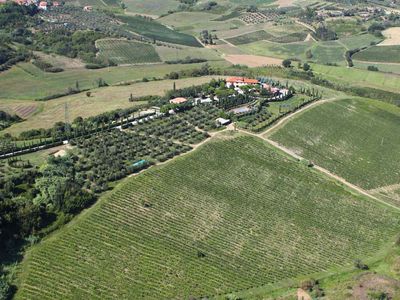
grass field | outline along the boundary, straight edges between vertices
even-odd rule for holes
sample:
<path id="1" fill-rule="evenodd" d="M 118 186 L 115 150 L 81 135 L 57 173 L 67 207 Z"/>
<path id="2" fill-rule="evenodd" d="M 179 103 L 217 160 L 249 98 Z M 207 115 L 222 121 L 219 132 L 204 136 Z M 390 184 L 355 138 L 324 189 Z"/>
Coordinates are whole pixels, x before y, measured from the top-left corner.
<path id="1" fill-rule="evenodd" d="M 398 133 L 400 129 L 400 108 L 393 105 L 374 100 L 358 99 L 341 100 L 318 106 L 301 115 L 272 135 L 272 139 L 293 150 L 300 155 L 344 178 L 350 182 L 366 189 L 371 189 L 400 183 L 400 162 L 397 158 L 400 151 L 400 137 Z"/>
<path id="2" fill-rule="evenodd" d="M 395 74 L 388 74 L 377 72 L 367 71 L 354 68 L 340 67 L 336 67 L 321 65 L 313 64 L 312 69 L 318 74 L 322 74 L 324 78 L 329 80 L 348 85 L 349 84 L 357 86 L 365 86 L 383 90 L 386 90 L 394 92 L 400 92 L 400 76 Z"/>
<path id="3" fill-rule="evenodd" d="M 209 61 L 213 61 L 222 60 L 221 56 L 220 56 L 216 50 L 208 48 L 188 47 L 183 46 L 179 46 L 179 48 L 168 47 L 164 46 L 156 46 L 156 50 L 159 55 L 163 61 L 172 61 L 186 58 L 187 57 L 205 59 Z"/>
<path id="4" fill-rule="evenodd" d="M 239 48 L 245 52 L 251 54 L 268 56 L 280 58 L 296 58 L 301 60 L 305 60 L 305 54 L 306 50 L 312 46 L 313 42 L 303 42 L 287 44 L 278 44 L 265 41 L 258 41 L 260 42 L 249 43 L 251 44 L 241 45 Z"/>
<path id="5" fill-rule="evenodd" d="M 188 46 L 199 47 L 203 47 L 193 36 L 173 30 L 155 21 L 150 21 L 138 16 L 118 15 L 118 19 L 125 23 L 124 27 L 127 29 L 149 38 L 165 42 L 176 44 L 180 44 Z"/>
<path id="6" fill-rule="evenodd" d="M 380 70 L 378 71 L 396 74 L 400 75 L 400 64 L 380 63 L 379 63 L 373 62 L 375 63 L 362 62 L 354 60 L 353 61 L 355 67 L 360 69 L 367 70 L 368 66 L 374 66 L 378 68 Z"/>
<path id="7" fill-rule="evenodd" d="M 213 13 L 201 12 L 178 12 L 158 19 L 158 22 L 172 27 L 176 30 L 192 34 L 196 36 L 203 30 L 208 30 L 213 32 L 226 31 L 236 28 L 244 26 L 244 23 L 236 19 L 232 19 L 223 21 L 214 21 L 219 16 Z"/>
<path id="8" fill-rule="evenodd" d="M 70 70 L 59 73 L 46 73 L 29 63 L 21 63 L 7 71 L 0 73 L 0 99 L 31 100 L 59 93 L 65 92 L 68 87 L 74 87 L 77 80 L 81 89 L 94 88 L 96 87 L 95 81 L 99 78 L 103 78 L 109 85 L 116 83 L 142 79 L 144 77 L 150 78 L 154 77 L 161 78 L 166 74 L 175 71 L 198 68 L 203 64 L 173 65 L 161 64 L 153 65 L 113 67 L 95 70 L 82 69 Z M 227 62 L 222 61 L 220 62 L 209 62 L 209 66 L 227 66 Z M 23 88 L 20 87 L 23 81 Z"/>
<path id="9" fill-rule="evenodd" d="M 400 46 L 374 46 L 360 52 L 359 52 L 352 56 L 355 60 L 366 61 L 377 62 L 400 63 Z"/>
<path id="10" fill-rule="evenodd" d="M 337 41 L 344 46 L 348 49 L 354 49 L 366 47 L 371 45 L 371 43 L 377 43 L 381 41 L 382 39 L 370 34 L 360 34 L 355 36 L 341 38 Z"/>
<path id="11" fill-rule="evenodd" d="M 143 104 L 145 102 L 128 102 L 131 93 L 135 97 L 150 95 L 158 95 L 162 96 L 168 90 L 172 90 L 174 81 L 177 88 L 189 87 L 189 86 L 202 84 L 210 81 L 212 77 L 198 77 L 176 80 L 167 80 L 133 84 L 128 86 L 117 86 L 94 89 L 90 98 L 83 93 L 72 95 L 44 102 L 30 101 L 25 101 L 27 106 L 37 104 L 40 109 L 34 114 L 28 117 L 25 122 L 17 123 L 3 131 L 0 131 L 0 134 L 7 132 L 16 135 L 25 130 L 36 128 L 51 128 L 56 122 L 65 120 L 65 105 L 67 102 L 70 121 L 79 116 L 86 117 L 97 115 L 112 110 L 131 107 L 135 105 Z M 16 106 L 21 105 L 19 101 L 8 100 L 0 102 L 0 110 L 2 107 L 10 111 Z"/>
<path id="12" fill-rule="evenodd" d="M 147 1 L 139 0 L 127 0 L 123 2 L 127 7 L 127 11 L 130 12 L 142 14 L 157 15 L 166 14 L 169 10 L 173 10 L 177 8 L 179 3 L 175 0 L 161 0 L 163 1 L 155 0 L 145 0 Z"/>
<path id="13" fill-rule="evenodd" d="M 248 136 L 232 138 L 224 134 L 220 140 L 207 144 L 194 153 L 163 166 L 154 168 L 139 176 L 125 181 L 73 224 L 29 251 L 22 266 L 21 283 L 16 299 L 92 298 L 167 299 L 184 299 L 229 292 L 275 282 L 303 274 L 308 274 L 351 264 L 355 258 L 364 258 L 383 248 L 399 229 L 398 214 L 387 208 L 354 195 L 305 166 L 277 152 L 260 139 Z"/>
<path id="14" fill-rule="evenodd" d="M 273 35 L 263 30 L 258 31 L 238 36 L 227 39 L 227 41 L 235 45 L 250 44 L 248 43 L 256 42 L 262 40 L 267 40 L 273 38 Z"/>
<path id="15" fill-rule="evenodd" d="M 335 41 L 329 41 L 325 42 L 320 42 L 316 43 L 312 46 L 311 50 L 313 57 L 309 60 L 314 62 L 323 64 L 330 63 L 336 63 L 341 65 L 345 65 L 345 56 L 346 48 Z"/>
<path id="16" fill-rule="evenodd" d="M 99 51 L 99 56 L 108 59 L 112 62 L 119 65 L 122 64 L 134 64 L 151 63 L 162 62 L 158 54 L 152 45 L 131 41 L 115 39 L 104 39 L 96 41 L 96 46 Z"/>

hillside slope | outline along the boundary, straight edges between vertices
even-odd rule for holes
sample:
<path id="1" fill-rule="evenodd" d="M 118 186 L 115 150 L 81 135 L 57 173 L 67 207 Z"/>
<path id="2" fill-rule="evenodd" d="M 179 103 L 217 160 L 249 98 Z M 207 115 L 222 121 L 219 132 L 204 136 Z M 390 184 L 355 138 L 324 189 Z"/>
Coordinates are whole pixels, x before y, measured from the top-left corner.
<path id="1" fill-rule="evenodd" d="M 73 224 L 29 251 L 23 265 L 22 283 L 16 299 L 186 299 L 190 296 L 213 295 L 275 282 L 303 274 L 307 274 L 353 263 L 354 259 L 373 255 L 387 243 L 399 229 L 398 214 L 369 200 L 353 195 L 306 166 L 277 152 L 260 139 L 249 136 L 222 134 L 192 153 L 160 167 L 156 167 L 136 177 L 128 179 Z"/>

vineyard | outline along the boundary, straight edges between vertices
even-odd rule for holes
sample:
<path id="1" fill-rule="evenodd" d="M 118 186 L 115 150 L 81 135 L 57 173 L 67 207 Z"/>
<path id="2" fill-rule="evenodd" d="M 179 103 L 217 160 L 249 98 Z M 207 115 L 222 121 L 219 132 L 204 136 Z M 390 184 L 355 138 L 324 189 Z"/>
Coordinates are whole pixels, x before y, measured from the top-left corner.
<path id="1" fill-rule="evenodd" d="M 289 123 L 272 136 L 272 139 L 293 150 L 308 159 L 353 183 L 366 189 L 371 189 L 400 183 L 400 162 L 397 158 L 400 150 L 400 138 L 398 134 L 400 123 L 400 108 L 386 103 L 364 99 L 345 99 L 315 107 Z"/>
<path id="2" fill-rule="evenodd" d="M 201 44 L 193 36 L 175 31 L 157 22 L 143 17 L 135 16 L 119 16 L 119 20 L 125 23 L 123 26 L 125 28 L 129 31 L 135 32 L 148 38 L 164 42 L 183 45 L 195 47 L 201 47 Z"/>
<path id="3" fill-rule="evenodd" d="M 264 40 L 277 43 L 286 43 L 301 42 L 305 40 L 308 34 L 306 31 L 300 32 L 296 32 L 288 34 L 278 35 L 274 35 L 270 33 L 263 30 L 259 31 L 253 32 L 227 39 L 229 42 L 235 45 L 249 44 L 250 43 L 259 41 Z"/>
<path id="4" fill-rule="evenodd" d="M 125 40 L 111 39 L 105 39 L 96 41 L 96 46 L 99 51 L 99 57 L 106 59 L 108 59 L 115 64 L 119 65 L 124 64 L 133 64 L 150 63 L 161 62 L 160 58 L 152 45 L 148 44 Z"/>
<path id="5" fill-rule="evenodd" d="M 354 259 L 370 256 L 383 247 L 399 230 L 398 215 L 389 209 L 349 193 L 304 165 L 278 153 L 261 140 L 253 137 L 228 134 L 221 134 L 195 152 L 162 166 L 153 168 L 136 177 L 128 179 L 101 200 L 99 204 L 78 219 L 73 226 L 69 226 L 29 251 L 22 266 L 24 271 L 16 299 L 98 299 L 187 299 L 191 296 L 197 297 L 214 295 L 257 286 L 353 263 Z"/>

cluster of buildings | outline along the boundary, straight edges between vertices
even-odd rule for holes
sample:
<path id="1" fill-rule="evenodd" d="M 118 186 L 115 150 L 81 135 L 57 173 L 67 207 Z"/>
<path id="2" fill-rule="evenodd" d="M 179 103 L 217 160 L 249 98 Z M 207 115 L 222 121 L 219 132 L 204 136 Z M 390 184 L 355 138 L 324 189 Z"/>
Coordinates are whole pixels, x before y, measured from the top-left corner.
<path id="1" fill-rule="evenodd" d="M 244 94 L 245 93 L 241 88 L 244 86 L 250 86 L 259 87 L 269 92 L 274 96 L 270 99 L 272 100 L 282 100 L 286 98 L 289 94 L 289 90 L 285 88 L 281 88 L 275 87 L 266 83 L 262 83 L 262 82 L 256 79 L 251 79 L 243 77 L 231 77 L 226 79 L 226 87 L 228 88 L 232 88 L 240 94 Z"/>
<path id="2" fill-rule="evenodd" d="M 19 5 L 23 5 L 27 6 L 29 5 L 33 5 L 37 6 L 38 9 L 43 10 L 47 10 L 50 6 L 57 7 L 61 5 L 61 3 L 56 1 L 52 2 L 43 1 L 37 0 L 14 0 L 12 1 L 16 3 Z M 0 3 L 4 3 L 8 1 L 9 0 L 0 0 Z"/>

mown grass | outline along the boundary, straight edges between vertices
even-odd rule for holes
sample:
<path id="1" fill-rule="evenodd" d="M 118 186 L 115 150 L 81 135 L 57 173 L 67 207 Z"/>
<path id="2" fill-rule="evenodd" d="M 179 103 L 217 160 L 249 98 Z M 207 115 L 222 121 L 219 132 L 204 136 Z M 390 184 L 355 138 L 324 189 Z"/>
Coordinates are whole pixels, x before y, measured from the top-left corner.
<path id="1" fill-rule="evenodd" d="M 400 183 L 400 162 L 397 158 L 400 151 L 400 137 L 398 133 L 400 129 L 400 108 L 393 105 L 374 100 L 357 98 L 351 99 L 339 100 L 315 107 L 296 118 L 272 135 L 272 139 L 291 149 L 308 159 L 342 177 L 348 181 L 365 189 L 372 189 L 384 186 Z"/>
<path id="2" fill-rule="evenodd" d="M 164 64 L 135 66 L 127 66 L 113 67 L 95 70 L 81 69 L 67 70 L 60 73 L 46 73 L 29 63 L 22 63 L 5 72 L 0 73 L 0 99 L 34 100 L 35 99 L 64 92 L 70 87 L 75 87 L 77 80 L 81 89 L 96 88 L 96 79 L 101 78 L 109 85 L 117 83 L 143 79 L 141 78 L 145 77 L 150 78 L 154 77 L 163 78 L 168 72 L 198 68 L 203 64 L 171 65 Z M 222 61 L 220 62 L 209 62 L 209 66 L 226 66 L 230 64 Z"/>
<path id="3" fill-rule="evenodd" d="M 275 282 L 292 277 L 352 264 L 354 259 L 372 255 L 387 244 L 399 228 L 398 213 L 369 200 L 352 194 L 308 167 L 277 152 L 260 139 L 247 136 L 223 134 L 220 138 L 203 146 L 197 151 L 163 166 L 153 168 L 138 176 L 125 181 L 73 224 L 28 251 L 22 266 L 21 282 L 16 299 L 94 298 L 133 299 L 184 299 L 230 292 Z"/>
<path id="4" fill-rule="evenodd" d="M 104 39 L 96 41 L 96 46 L 99 50 L 99 56 L 108 59 L 112 62 L 119 65 L 122 64 L 131 64 L 152 63 L 161 62 L 161 60 L 153 45 L 131 41 L 115 39 Z"/>
<path id="5" fill-rule="evenodd" d="M 127 29 L 149 38 L 165 42 L 176 44 L 180 44 L 188 46 L 199 47 L 203 46 L 198 42 L 194 36 L 179 32 L 171 29 L 155 21 L 151 20 L 151 21 L 138 16 L 133 16 L 121 15 L 117 17 L 126 24 L 123 26 Z"/>
<path id="6" fill-rule="evenodd" d="M 353 57 L 355 60 L 366 61 L 377 62 L 400 63 L 400 46 L 374 46 L 355 54 Z"/>

